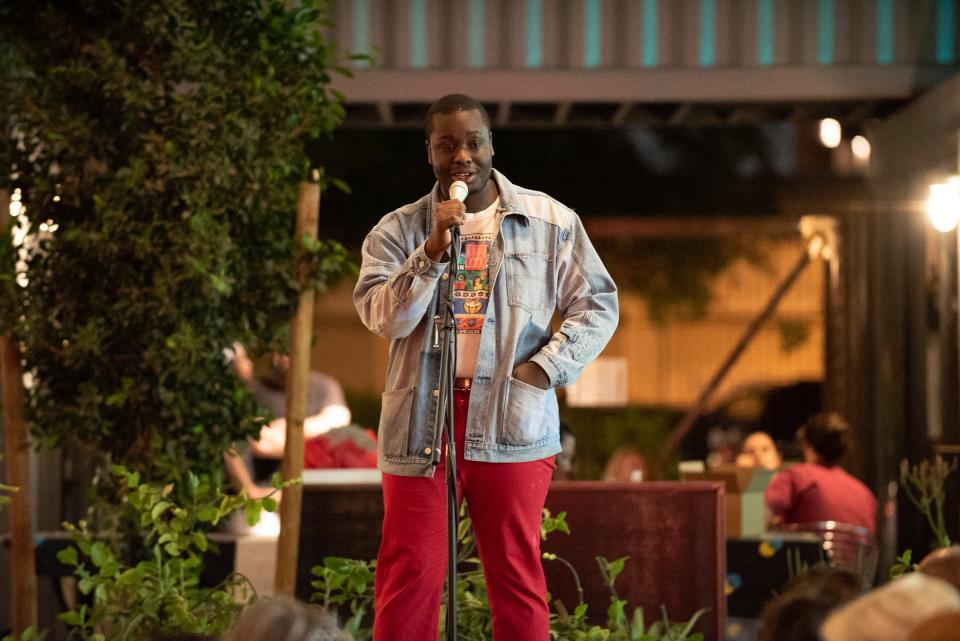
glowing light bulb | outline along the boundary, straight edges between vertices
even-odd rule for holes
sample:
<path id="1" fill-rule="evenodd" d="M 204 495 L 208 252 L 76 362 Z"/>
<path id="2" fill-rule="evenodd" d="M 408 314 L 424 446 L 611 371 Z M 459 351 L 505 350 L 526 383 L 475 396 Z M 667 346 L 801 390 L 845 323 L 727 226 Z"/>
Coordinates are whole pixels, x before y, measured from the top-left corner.
<path id="1" fill-rule="evenodd" d="M 828 148 L 835 148 L 839 146 L 842 135 L 842 129 L 840 124 L 836 119 L 830 118 L 825 118 L 820 121 L 819 128 L 819 132 L 821 143 Z"/>
<path id="2" fill-rule="evenodd" d="M 960 184 L 954 182 L 934 184 L 930 186 L 930 193 L 928 201 L 928 215 L 934 228 L 941 232 L 948 232 L 956 228 L 960 211 Z"/>
<path id="3" fill-rule="evenodd" d="M 851 149 L 854 156 L 863 160 L 869 159 L 871 154 L 871 147 L 869 142 L 863 135 L 856 135 L 851 142 Z"/>

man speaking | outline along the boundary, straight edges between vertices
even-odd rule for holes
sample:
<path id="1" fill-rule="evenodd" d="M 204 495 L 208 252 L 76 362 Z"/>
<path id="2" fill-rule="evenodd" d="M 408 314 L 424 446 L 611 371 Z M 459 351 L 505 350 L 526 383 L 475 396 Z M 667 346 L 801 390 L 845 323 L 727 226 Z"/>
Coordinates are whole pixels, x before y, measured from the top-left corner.
<path id="1" fill-rule="evenodd" d="M 487 584 L 495 641 L 547 641 L 549 625 L 544 574 L 541 566 L 539 530 L 541 514 L 560 444 L 556 388 L 571 384 L 610 339 L 618 322 L 617 288 L 592 246 L 576 213 L 545 194 L 516 186 L 491 167 L 494 153 L 489 117 L 478 100 L 454 93 L 432 104 L 425 122 L 427 160 L 438 180 L 429 194 L 384 216 L 366 237 L 354 302 L 364 325 L 391 341 L 379 429 L 379 464 L 383 472 L 384 521 L 375 579 L 374 641 L 434 641 L 447 562 L 447 536 L 444 438 L 433 424 L 439 385 L 439 353 L 433 346 L 434 315 L 442 313 L 450 259 L 459 261 L 453 292 L 457 332 L 454 416 L 458 497 L 467 501 Z M 451 257 L 452 228 L 460 226 L 461 255 Z M 462 201 L 450 196 L 451 185 L 460 180 L 468 189 Z M 550 328 L 555 311 L 562 322 L 555 333 Z"/>

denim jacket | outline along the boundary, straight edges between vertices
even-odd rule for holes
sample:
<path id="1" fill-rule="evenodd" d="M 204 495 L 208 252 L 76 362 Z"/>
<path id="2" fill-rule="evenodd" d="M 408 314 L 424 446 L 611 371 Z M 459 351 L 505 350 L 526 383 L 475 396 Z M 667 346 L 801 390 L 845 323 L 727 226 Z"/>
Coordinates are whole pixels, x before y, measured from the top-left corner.
<path id="1" fill-rule="evenodd" d="M 465 443 L 457 443 L 467 460 L 490 462 L 524 462 L 546 458 L 560 451 L 558 404 L 555 389 L 574 383 L 583 367 L 599 354 L 613 334 L 619 318 L 616 287 L 589 240 L 576 213 L 545 194 L 515 186 L 494 169 L 492 177 L 500 191 L 499 232 L 489 254 L 490 298 L 481 334 L 468 411 Z M 439 351 L 433 347 L 434 315 L 441 310 L 449 281 L 446 262 L 432 262 L 423 249 L 430 231 L 434 206 L 441 200 L 438 185 L 430 194 L 383 217 L 364 239 L 360 272 L 353 299 L 362 322 L 374 332 L 391 340 L 379 428 L 379 464 L 385 473 L 407 476 L 432 476 L 442 438 L 433 425 L 437 402 Z M 540 366 L 548 376 L 552 387 L 546 391 L 511 377 L 515 366 L 530 359 Z M 556 332 L 551 329 L 555 310 L 561 322 Z"/>

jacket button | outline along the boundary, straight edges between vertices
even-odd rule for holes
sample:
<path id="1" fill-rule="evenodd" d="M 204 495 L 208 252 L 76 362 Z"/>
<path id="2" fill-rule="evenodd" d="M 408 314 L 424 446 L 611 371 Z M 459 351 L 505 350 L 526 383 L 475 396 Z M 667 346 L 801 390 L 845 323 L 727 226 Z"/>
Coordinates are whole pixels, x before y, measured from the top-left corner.
<path id="1" fill-rule="evenodd" d="M 417 263 L 417 267 L 420 269 L 423 269 L 425 265 L 423 259 L 418 259 Z"/>
<path id="2" fill-rule="evenodd" d="M 432 394 L 436 399 L 439 395 L 439 389 L 435 388 L 432 392 Z"/>
<path id="3" fill-rule="evenodd" d="M 425 447 L 423 451 L 424 455 L 426 455 L 428 456 L 432 454 L 432 448 L 430 447 Z"/>
<path id="4" fill-rule="evenodd" d="M 449 274 L 448 272 L 444 272 L 441 276 L 442 281 L 443 280 L 447 280 L 449 278 Z"/>

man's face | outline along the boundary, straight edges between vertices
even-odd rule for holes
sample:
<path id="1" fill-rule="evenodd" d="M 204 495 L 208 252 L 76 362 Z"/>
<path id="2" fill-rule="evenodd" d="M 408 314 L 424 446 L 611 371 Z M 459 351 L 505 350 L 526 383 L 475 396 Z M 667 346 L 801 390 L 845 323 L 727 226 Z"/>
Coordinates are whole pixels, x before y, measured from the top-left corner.
<path id="1" fill-rule="evenodd" d="M 490 180 L 492 165 L 493 150 L 491 133 L 477 110 L 472 110 L 433 115 L 433 129 L 427 142 L 428 160 L 441 187 L 442 193 L 447 195 L 451 184 L 458 180 L 465 182 L 469 189 L 468 198 L 476 194 L 483 194 L 489 189 L 495 189 Z"/>

